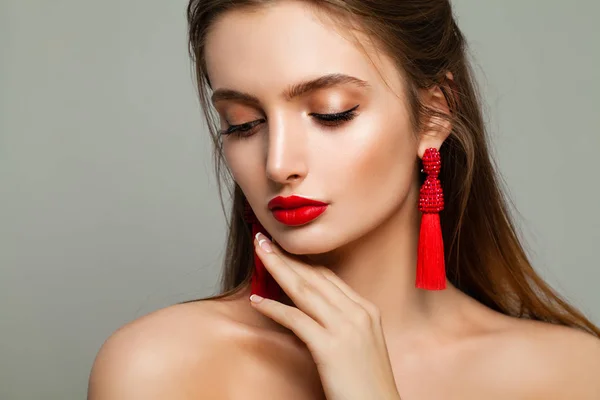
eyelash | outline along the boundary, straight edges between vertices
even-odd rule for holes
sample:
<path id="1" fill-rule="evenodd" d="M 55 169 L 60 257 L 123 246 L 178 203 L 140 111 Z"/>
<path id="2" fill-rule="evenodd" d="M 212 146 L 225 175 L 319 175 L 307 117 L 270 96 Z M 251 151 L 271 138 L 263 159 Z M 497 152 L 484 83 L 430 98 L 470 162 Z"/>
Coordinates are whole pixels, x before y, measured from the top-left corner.
<path id="1" fill-rule="evenodd" d="M 357 105 L 349 110 L 343 112 L 332 114 L 319 114 L 313 113 L 308 115 L 315 116 L 322 124 L 325 127 L 333 129 L 355 118 L 358 114 L 354 111 L 360 106 Z M 218 133 L 223 136 L 228 135 L 244 138 L 251 136 L 253 133 L 253 128 L 262 122 L 264 122 L 264 119 L 254 121 L 237 125 L 232 125 L 227 129 Z"/>

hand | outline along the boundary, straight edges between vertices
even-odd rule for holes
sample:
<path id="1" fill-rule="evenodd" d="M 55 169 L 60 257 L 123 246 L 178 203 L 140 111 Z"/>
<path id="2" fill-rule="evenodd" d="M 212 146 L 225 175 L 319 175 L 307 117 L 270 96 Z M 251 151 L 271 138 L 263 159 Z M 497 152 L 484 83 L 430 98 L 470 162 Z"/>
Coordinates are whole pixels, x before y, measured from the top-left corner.
<path id="1" fill-rule="evenodd" d="M 295 333 L 307 346 L 316 364 L 327 400 L 401 400 L 396 387 L 382 328 L 380 315 L 376 306 L 362 298 L 340 278 L 327 268 L 310 266 L 294 259 L 273 243 L 264 235 L 258 234 L 254 241 L 255 250 L 267 269 L 283 290 L 298 308 L 293 307 L 274 300 L 261 298 L 255 295 L 251 296 L 251 303 L 257 310 Z"/>

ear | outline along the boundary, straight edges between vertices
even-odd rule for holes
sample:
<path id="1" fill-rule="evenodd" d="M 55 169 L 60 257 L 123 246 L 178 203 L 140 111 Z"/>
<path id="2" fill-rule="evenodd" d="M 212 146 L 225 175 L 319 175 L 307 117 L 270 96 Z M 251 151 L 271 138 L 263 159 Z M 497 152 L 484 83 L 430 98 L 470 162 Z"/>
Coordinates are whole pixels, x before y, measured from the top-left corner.
<path id="1" fill-rule="evenodd" d="M 421 129 L 419 133 L 418 154 L 419 159 L 423 157 L 424 153 L 427 148 L 435 148 L 439 150 L 442 144 L 450 134 L 452 127 L 450 121 L 434 116 L 428 116 L 427 120 L 423 121 Z M 428 107 L 450 116 L 450 110 L 446 98 L 438 84 L 428 89 L 423 89 L 420 93 L 422 102 Z M 451 72 L 445 74 L 448 79 L 453 80 L 453 76 Z"/>

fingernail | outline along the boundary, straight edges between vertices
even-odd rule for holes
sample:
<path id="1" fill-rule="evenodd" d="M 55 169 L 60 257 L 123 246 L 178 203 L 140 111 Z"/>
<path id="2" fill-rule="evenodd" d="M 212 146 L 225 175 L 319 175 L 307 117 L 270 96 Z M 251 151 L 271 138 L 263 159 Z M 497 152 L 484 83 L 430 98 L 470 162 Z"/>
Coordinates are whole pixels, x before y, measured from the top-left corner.
<path id="1" fill-rule="evenodd" d="M 260 296 L 255 294 L 252 294 L 250 297 L 250 301 L 254 303 L 258 303 L 262 301 L 263 299 L 264 298 Z"/>
<path id="2" fill-rule="evenodd" d="M 266 252 L 271 254 L 272 250 L 269 239 L 263 234 L 259 232 L 260 233 L 257 233 L 255 237 L 257 239 L 259 246 Z"/>

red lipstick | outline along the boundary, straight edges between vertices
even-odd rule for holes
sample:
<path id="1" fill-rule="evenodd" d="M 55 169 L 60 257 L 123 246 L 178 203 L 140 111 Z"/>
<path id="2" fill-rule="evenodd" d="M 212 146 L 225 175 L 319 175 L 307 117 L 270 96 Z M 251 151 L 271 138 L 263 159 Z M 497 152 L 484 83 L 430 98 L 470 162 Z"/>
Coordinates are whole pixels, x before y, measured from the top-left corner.
<path id="1" fill-rule="evenodd" d="M 291 226 L 297 226 L 305 224 L 312 221 L 322 214 L 327 208 L 328 204 L 320 201 L 310 199 L 295 195 L 287 197 L 277 196 L 268 203 L 268 207 L 272 212 L 276 220 L 284 224 Z"/>

